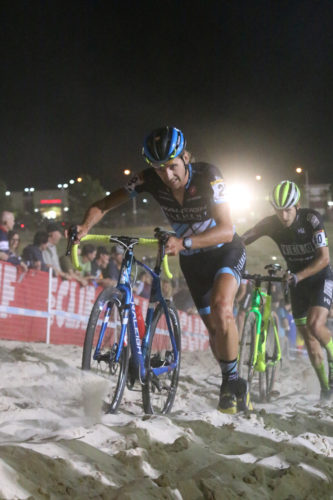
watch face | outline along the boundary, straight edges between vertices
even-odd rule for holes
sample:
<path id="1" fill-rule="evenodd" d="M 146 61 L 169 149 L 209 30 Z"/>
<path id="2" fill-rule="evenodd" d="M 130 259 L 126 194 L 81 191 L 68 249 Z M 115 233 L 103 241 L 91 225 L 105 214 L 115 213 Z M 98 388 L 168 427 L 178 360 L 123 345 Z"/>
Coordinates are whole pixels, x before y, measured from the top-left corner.
<path id="1" fill-rule="evenodd" d="M 184 241 L 184 245 L 186 249 L 190 249 L 192 246 L 192 239 L 190 238 L 185 238 Z"/>

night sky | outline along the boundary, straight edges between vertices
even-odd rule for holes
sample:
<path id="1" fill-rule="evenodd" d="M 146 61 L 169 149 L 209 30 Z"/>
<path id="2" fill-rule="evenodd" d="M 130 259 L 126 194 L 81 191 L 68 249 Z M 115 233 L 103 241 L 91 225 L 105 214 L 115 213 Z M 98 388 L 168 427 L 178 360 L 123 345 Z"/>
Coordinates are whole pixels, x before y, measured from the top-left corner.
<path id="1" fill-rule="evenodd" d="M 172 124 L 182 129 L 187 138 L 188 146 L 197 159 L 218 164 L 225 177 L 247 179 L 259 172 L 268 183 L 294 176 L 294 166 L 301 165 L 308 170 L 310 182 L 333 182 L 333 1 L 314 1 L 209 1 L 160 1 L 93 1 L 11 0 L 1 2 L 1 140 L 1 176 L 10 190 L 19 190 L 27 186 L 39 188 L 55 188 L 57 184 L 86 173 L 98 178 L 107 190 L 123 184 L 123 168 L 138 170 L 145 166 L 141 158 L 141 144 L 147 132 L 162 124 Z"/>

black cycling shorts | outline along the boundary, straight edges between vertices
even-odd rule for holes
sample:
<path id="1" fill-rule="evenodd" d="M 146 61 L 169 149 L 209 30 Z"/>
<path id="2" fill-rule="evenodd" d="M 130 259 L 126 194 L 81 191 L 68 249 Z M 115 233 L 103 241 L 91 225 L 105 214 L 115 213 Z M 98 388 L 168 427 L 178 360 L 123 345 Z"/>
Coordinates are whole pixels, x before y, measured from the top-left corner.
<path id="1" fill-rule="evenodd" d="M 296 287 L 290 288 L 290 293 L 293 316 L 297 325 L 301 325 L 306 324 L 308 309 L 314 306 L 320 306 L 330 310 L 333 296 L 333 272 L 328 268 L 315 275 L 305 279 L 299 282 Z"/>
<path id="2" fill-rule="evenodd" d="M 210 298 L 214 280 L 220 274 L 225 273 L 233 275 L 236 279 L 239 285 L 242 275 L 245 269 L 246 259 L 246 254 L 245 249 L 238 235 L 235 234 L 232 241 L 214 249 L 207 250 L 203 249 L 199 252 L 192 255 L 180 255 L 180 265 L 191 294 L 200 315 L 205 315 L 210 314 Z"/>

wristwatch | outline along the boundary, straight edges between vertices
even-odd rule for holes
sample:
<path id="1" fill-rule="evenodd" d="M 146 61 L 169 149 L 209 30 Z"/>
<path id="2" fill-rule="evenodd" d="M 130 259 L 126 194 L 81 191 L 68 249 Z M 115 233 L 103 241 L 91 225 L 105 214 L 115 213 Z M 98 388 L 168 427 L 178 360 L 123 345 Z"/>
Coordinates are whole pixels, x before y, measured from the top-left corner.
<path id="1" fill-rule="evenodd" d="M 192 239 L 189 237 L 185 237 L 183 240 L 183 246 L 184 246 L 186 250 L 190 250 L 192 247 Z"/>

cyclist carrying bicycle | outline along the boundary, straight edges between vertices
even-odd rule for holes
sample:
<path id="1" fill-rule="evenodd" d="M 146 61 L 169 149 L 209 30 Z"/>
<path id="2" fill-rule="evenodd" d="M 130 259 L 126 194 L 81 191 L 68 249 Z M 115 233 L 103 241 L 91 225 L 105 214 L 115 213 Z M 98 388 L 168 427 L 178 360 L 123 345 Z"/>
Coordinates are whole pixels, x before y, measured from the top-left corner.
<path id="1" fill-rule="evenodd" d="M 275 215 L 266 217 L 245 233 L 241 238 L 246 245 L 255 241 L 262 236 L 268 236 L 273 239 L 278 246 L 287 264 L 289 272 L 287 276 L 290 288 L 292 310 L 296 325 L 304 339 L 310 359 L 320 382 L 322 399 L 332 398 L 333 394 L 333 342 L 331 334 L 326 325 L 329 310 L 332 304 L 333 286 L 333 273 L 331 268 L 327 238 L 321 216 L 316 210 L 305 208 L 300 208 L 300 190 L 294 182 L 284 180 L 275 186 L 272 192 L 271 203 L 275 211 Z M 327 377 L 323 357 L 322 347 L 326 350 L 329 368 L 329 380 Z"/>
<path id="2" fill-rule="evenodd" d="M 250 403 L 246 381 L 238 377 L 237 365 L 238 345 L 238 334 L 233 314 L 233 303 L 245 264 L 246 256 L 244 247 L 239 237 L 234 231 L 229 208 L 225 195 L 225 185 L 220 172 L 215 166 L 201 162 L 191 163 L 183 134 L 178 128 L 165 126 L 151 132 L 145 139 L 142 153 L 148 167 L 130 179 L 126 186 L 115 191 L 89 208 L 82 223 L 78 228 L 78 239 L 82 238 L 110 210 L 128 201 L 129 197 L 133 197 L 142 192 L 149 192 L 159 204 L 175 232 L 175 236 L 170 236 L 166 246 L 166 253 L 175 256 L 179 254 L 181 267 L 196 306 L 209 332 L 211 349 L 222 370 L 222 382 L 218 409 L 223 412 L 232 413 L 249 408 Z"/>

